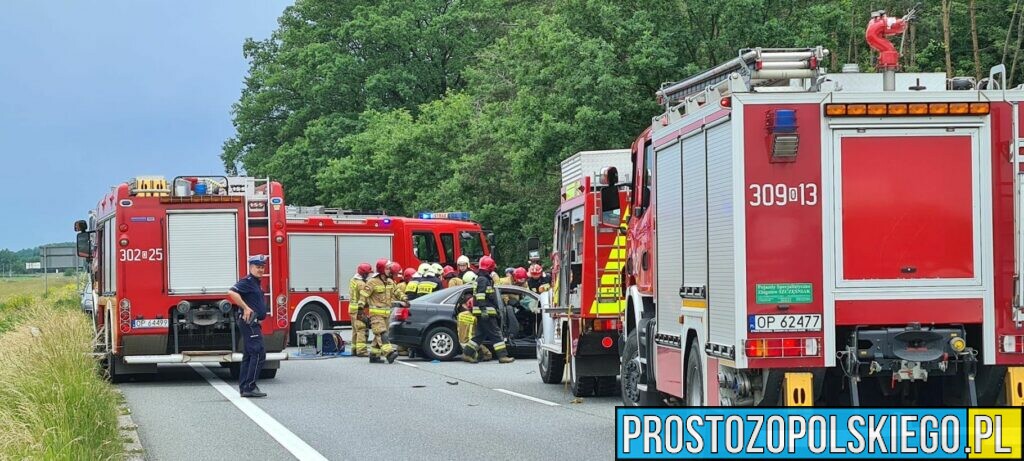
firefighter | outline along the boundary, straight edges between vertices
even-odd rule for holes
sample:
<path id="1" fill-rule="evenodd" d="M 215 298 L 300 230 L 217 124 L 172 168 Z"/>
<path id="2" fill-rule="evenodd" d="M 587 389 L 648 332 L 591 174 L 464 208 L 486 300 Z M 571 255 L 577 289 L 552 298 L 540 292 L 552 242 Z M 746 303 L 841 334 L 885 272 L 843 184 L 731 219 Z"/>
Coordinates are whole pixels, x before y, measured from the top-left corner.
<path id="1" fill-rule="evenodd" d="M 427 267 L 422 275 L 416 288 L 416 298 L 435 292 L 434 291 L 442 289 L 442 281 L 440 278 L 441 273 L 437 271 L 440 266 L 436 264 Z"/>
<path id="2" fill-rule="evenodd" d="M 373 269 L 370 264 L 365 262 L 358 265 L 356 273 L 352 278 L 350 282 L 350 293 L 349 312 L 352 325 L 353 355 L 360 357 L 367 357 L 367 336 L 368 318 L 365 316 L 360 308 L 360 293 L 363 287 L 371 276 Z"/>
<path id="3" fill-rule="evenodd" d="M 496 283 L 498 285 L 512 285 L 513 279 L 514 268 L 510 267 L 505 269 L 505 277 L 500 277 Z"/>
<path id="4" fill-rule="evenodd" d="M 452 286 L 457 286 L 451 282 L 457 279 L 457 272 L 453 267 L 449 266 L 444 266 L 442 273 L 442 284 L 443 288 L 448 288 Z"/>
<path id="5" fill-rule="evenodd" d="M 527 281 L 528 277 L 528 273 L 526 269 L 522 267 L 518 267 L 513 271 L 513 276 L 512 285 L 521 287 L 525 288 L 529 288 Z"/>
<path id="6" fill-rule="evenodd" d="M 469 257 L 462 255 L 457 258 L 457 265 L 456 267 L 458 276 L 460 279 L 464 278 L 465 274 L 471 271 Z"/>
<path id="7" fill-rule="evenodd" d="M 268 257 L 264 255 L 255 255 L 248 258 L 249 267 L 247 276 L 238 281 L 234 286 L 229 289 L 228 298 L 233 304 L 239 308 L 236 312 L 236 322 L 244 342 L 243 355 L 239 375 L 239 389 L 241 397 L 251 398 L 267 397 L 257 386 L 257 380 L 265 364 L 266 356 L 264 340 L 260 326 L 260 322 L 266 318 L 268 311 L 261 283 Z"/>
<path id="8" fill-rule="evenodd" d="M 420 282 L 422 282 L 427 273 L 430 269 L 430 265 L 427 263 L 421 263 L 419 266 L 415 274 L 406 286 L 404 292 L 408 300 L 413 300 L 419 297 L 418 291 Z"/>
<path id="9" fill-rule="evenodd" d="M 377 274 L 370 278 L 362 288 L 360 295 L 360 304 L 370 319 L 370 328 L 374 334 L 373 340 L 368 349 L 370 363 L 379 363 L 383 355 L 389 363 L 393 363 L 399 354 L 390 343 L 387 337 L 388 320 L 393 302 L 398 301 L 407 303 L 405 293 L 398 290 L 391 277 L 391 263 L 385 259 L 381 259 L 376 262 Z"/>
<path id="10" fill-rule="evenodd" d="M 534 264 L 530 266 L 528 273 L 527 285 L 530 290 L 538 294 L 544 293 L 550 289 L 550 279 L 543 271 L 542 267 L 538 264 Z"/>
<path id="11" fill-rule="evenodd" d="M 479 357 L 479 350 L 481 346 L 492 345 L 499 362 L 504 364 L 514 362 L 514 358 L 509 356 L 504 339 L 502 338 L 497 318 L 498 314 L 498 306 L 493 280 L 490 276 L 495 268 L 495 262 L 490 256 L 483 256 L 480 261 L 472 309 L 473 315 L 477 318 L 475 334 L 465 347 L 464 352 L 470 362 L 476 362 Z"/>
<path id="12" fill-rule="evenodd" d="M 472 314 L 473 296 L 473 291 L 466 289 L 457 303 L 459 311 L 457 315 L 457 323 L 459 342 L 463 350 L 462 359 L 467 362 L 471 362 L 468 355 L 465 353 L 468 343 L 473 336 L 476 323 L 476 317 Z M 477 278 L 476 272 L 468 271 L 462 278 L 454 277 L 451 281 L 458 281 L 456 286 L 465 284 L 475 286 Z M 480 352 L 480 361 L 488 361 L 492 359 L 491 351 L 486 347 L 481 347 Z"/>
<path id="13" fill-rule="evenodd" d="M 396 262 L 392 262 L 390 266 L 391 271 L 393 278 L 393 280 L 396 284 L 396 286 L 399 290 L 404 292 L 406 286 L 407 280 L 405 280 L 401 265 Z"/>
<path id="14" fill-rule="evenodd" d="M 416 275 L 417 271 L 415 268 L 413 268 L 409 267 L 411 268 L 406 268 L 403 273 L 403 278 L 407 285 Z"/>

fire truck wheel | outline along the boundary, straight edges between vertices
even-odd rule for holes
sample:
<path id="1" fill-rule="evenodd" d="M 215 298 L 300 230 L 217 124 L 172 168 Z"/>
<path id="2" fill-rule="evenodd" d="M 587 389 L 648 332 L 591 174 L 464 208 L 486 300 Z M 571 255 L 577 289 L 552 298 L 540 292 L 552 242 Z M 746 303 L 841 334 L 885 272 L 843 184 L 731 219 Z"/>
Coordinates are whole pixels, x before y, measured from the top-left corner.
<path id="1" fill-rule="evenodd" d="M 431 329 L 424 338 L 421 350 L 424 355 L 431 360 L 448 361 L 454 358 L 458 354 L 457 341 L 457 335 L 451 328 L 444 326 L 438 326 Z"/>
<path id="2" fill-rule="evenodd" d="M 646 392 L 639 389 L 637 385 L 641 384 L 642 374 L 641 365 L 639 359 L 639 352 L 637 332 L 634 328 L 630 333 L 623 347 L 623 354 L 620 360 L 621 393 L 624 406 L 659 406 L 664 405 L 657 396 L 659 395 L 654 382 L 647 382 L 648 389 Z"/>
<path id="3" fill-rule="evenodd" d="M 126 382 L 128 379 L 128 375 L 123 373 L 118 373 L 117 366 L 118 358 L 112 354 L 108 354 L 107 359 L 107 376 L 110 382 L 115 384 L 120 383 Z"/>
<path id="4" fill-rule="evenodd" d="M 303 307 L 292 326 L 291 339 L 295 341 L 295 332 L 306 330 L 326 330 L 331 328 L 331 319 L 329 314 L 323 307 L 318 304 L 310 304 Z M 292 343 L 297 344 L 297 342 Z"/>
<path id="5" fill-rule="evenodd" d="M 538 365 L 541 378 L 544 383 L 551 384 L 561 384 L 563 379 L 565 362 L 565 358 L 563 354 L 559 354 L 553 353 L 541 347 L 540 342 L 538 340 L 537 349 Z"/>
<path id="6" fill-rule="evenodd" d="M 238 380 L 240 375 L 240 363 L 230 363 L 228 366 L 229 371 L 229 375 L 232 380 Z"/>
<path id="7" fill-rule="evenodd" d="M 575 397 L 584 397 L 594 395 L 597 385 L 597 377 L 589 376 L 578 376 L 576 373 L 575 358 L 572 358 L 569 363 L 570 371 L 570 390 Z"/>
<path id="8" fill-rule="evenodd" d="M 276 376 L 278 369 L 276 368 L 274 369 L 264 369 L 260 371 L 260 374 L 259 379 L 274 379 Z"/>
<path id="9" fill-rule="evenodd" d="M 704 405 L 704 382 L 700 361 L 700 352 L 696 340 L 691 342 L 687 356 L 686 365 L 685 384 L 686 388 L 685 395 L 685 400 L 688 407 L 698 407 Z"/>
<path id="10" fill-rule="evenodd" d="M 617 378 L 617 376 L 601 376 L 596 378 L 596 387 L 595 396 L 613 396 L 619 389 Z"/>

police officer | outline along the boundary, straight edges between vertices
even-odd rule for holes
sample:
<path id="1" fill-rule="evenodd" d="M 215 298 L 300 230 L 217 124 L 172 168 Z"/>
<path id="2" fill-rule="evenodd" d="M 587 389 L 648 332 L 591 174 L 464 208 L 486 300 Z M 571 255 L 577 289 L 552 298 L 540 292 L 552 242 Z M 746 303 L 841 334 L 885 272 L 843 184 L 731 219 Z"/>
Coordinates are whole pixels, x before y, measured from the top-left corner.
<path id="1" fill-rule="evenodd" d="M 399 354 L 387 338 L 388 319 L 391 312 L 392 302 L 397 301 L 406 302 L 405 293 L 398 290 L 396 285 L 392 279 L 390 262 L 385 259 L 381 259 L 376 262 L 377 274 L 370 278 L 362 288 L 360 295 L 360 304 L 368 316 L 371 330 L 374 334 L 374 338 L 369 348 L 368 355 L 371 363 L 379 363 L 383 354 L 387 359 L 388 363 L 393 363 Z"/>
<path id="2" fill-rule="evenodd" d="M 464 354 L 470 362 L 477 362 L 481 345 L 493 344 L 494 352 L 498 359 L 499 363 L 512 363 L 515 359 L 508 356 L 505 342 L 501 335 L 497 317 L 498 313 L 497 309 L 498 305 L 494 285 L 494 281 L 491 276 L 496 266 L 494 261 L 490 256 L 485 256 L 480 259 L 472 312 L 477 319 L 475 334 L 464 349 Z"/>
<path id="3" fill-rule="evenodd" d="M 265 364 L 266 356 L 264 341 L 260 325 L 260 321 L 266 318 L 268 311 L 265 298 L 261 283 L 268 257 L 264 255 L 254 255 L 249 258 L 248 275 L 237 282 L 228 292 L 228 299 L 239 308 L 236 312 L 236 322 L 244 342 L 243 357 L 240 365 L 239 380 L 239 388 L 241 397 L 250 398 L 257 398 L 267 396 L 257 387 L 257 380 Z"/>
<path id="4" fill-rule="evenodd" d="M 363 315 L 359 307 L 359 299 L 362 288 L 368 280 L 373 270 L 369 263 L 362 263 L 358 265 L 357 270 L 350 281 L 349 293 L 350 291 L 349 311 L 352 328 L 353 354 L 359 357 L 367 357 L 367 329 L 369 319 Z"/>

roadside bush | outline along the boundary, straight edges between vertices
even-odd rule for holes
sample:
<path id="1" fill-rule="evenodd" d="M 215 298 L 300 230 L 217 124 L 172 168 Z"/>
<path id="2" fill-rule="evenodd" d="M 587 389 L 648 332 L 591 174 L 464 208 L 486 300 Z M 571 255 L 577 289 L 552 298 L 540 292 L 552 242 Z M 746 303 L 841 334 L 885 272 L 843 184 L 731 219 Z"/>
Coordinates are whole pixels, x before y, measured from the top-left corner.
<path id="1" fill-rule="evenodd" d="M 16 296 L 4 301 L 2 308 L 19 321 L 11 331 L 0 333 L 0 443 L 0 459 L 49 459 L 100 460 L 121 458 L 123 447 L 118 428 L 118 398 L 112 387 L 99 376 L 97 363 L 89 354 L 91 350 L 92 329 L 88 319 L 76 310 L 56 307 L 67 303 L 67 293 L 53 293 L 44 301 Z M 0 319 L 9 317 L 0 311 Z M 70 293 L 74 301 L 73 288 Z"/>

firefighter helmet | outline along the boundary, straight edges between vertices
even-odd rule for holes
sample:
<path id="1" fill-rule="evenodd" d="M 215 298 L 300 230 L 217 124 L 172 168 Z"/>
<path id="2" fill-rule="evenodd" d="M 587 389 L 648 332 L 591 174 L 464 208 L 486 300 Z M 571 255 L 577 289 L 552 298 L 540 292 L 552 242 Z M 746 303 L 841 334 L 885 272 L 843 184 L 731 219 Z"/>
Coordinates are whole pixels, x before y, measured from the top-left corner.
<path id="1" fill-rule="evenodd" d="M 421 276 L 425 276 L 430 269 L 430 264 L 428 263 L 422 263 L 418 266 L 417 271 L 417 275 Z"/>
<path id="2" fill-rule="evenodd" d="M 444 266 L 442 273 L 443 278 L 448 278 L 457 274 L 457 272 L 453 267 L 449 266 Z"/>
<path id="3" fill-rule="evenodd" d="M 431 266 L 432 275 L 440 277 L 443 273 L 443 267 L 438 263 L 432 263 Z"/>
<path id="4" fill-rule="evenodd" d="M 373 270 L 372 266 L 368 263 L 362 263 L 357 266 L 357 274 L 364 277 L 370 275 Z"/>
<path id="5" fill-rule="evenodd" d="M 483 256 L 479 262 L 479 269 L 486 271 L 494 271 L 496 267 L 495 261 L 489 256 Z"/>
<path id="6" fill-rule="evenodd" d="M 379 274 L 385 274 L 386 271 L 390 262 L 389 260 L 383 258 L 377 260 L 375 265 L 376 267 L 376 272 Z"/>
<path id="7" fill-rule="evenodd" d="M 464 274 L 462 278 L 465 283 L 471 285 L 471 284 L 475 284 L 478 277 L 476 273 L 472 271 L 469 271 Z"/>
<path id="8" fill-rule="evenodd" d="M 528 273 L 531 278 L 538 278 L 543 275 L 543 271 L 542 267 L 538 264 L 532 264 L 529 269 L 529 273 Z"/>
<path id="9" fill-rule="evenodd" d="M 400 264 L 396 262 L 390 262 L 389 267 L 393 276 L 398 277 L 402 277 L 403 275 L 402 268 Z"/>
<path id="10" fill-rule="evenodd" d="M 462 255 L 458 257 L 457 261 L 457 265 L 461 266 L 462 265 L 467 265 L 467 267 L 470 263 L 470 261 L 468 257 L 464 255 Z"/>
<path id="11" fill-rule="evenodd" d="M 514 270 L 513 277 L 515 282 L 519 283 L 525 281 L 527 278 L 527 271 L 524 267 L 519 267 Z"/>
<path id="12" fill-rule="evenodd" d="M 415 268 L 406 268 L 403 275 L 406 281 L 408 281 L 415 277 L 417 272 Z"/>

